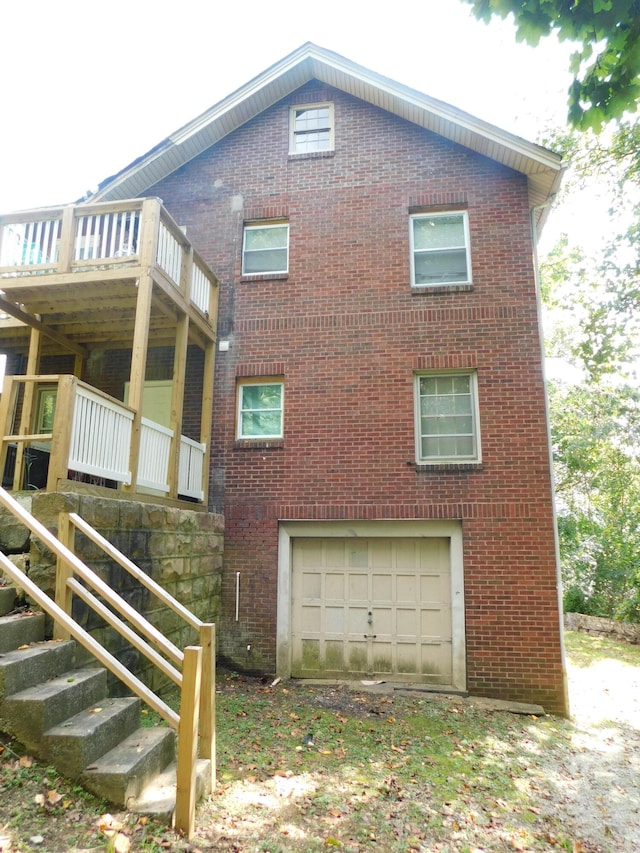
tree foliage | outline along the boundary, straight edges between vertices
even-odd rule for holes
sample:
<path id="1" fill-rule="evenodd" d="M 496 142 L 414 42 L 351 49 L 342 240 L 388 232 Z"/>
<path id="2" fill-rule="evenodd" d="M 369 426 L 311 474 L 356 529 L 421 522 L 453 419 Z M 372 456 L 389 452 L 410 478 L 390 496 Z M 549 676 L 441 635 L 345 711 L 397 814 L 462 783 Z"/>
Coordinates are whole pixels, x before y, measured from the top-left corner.
<path id="1" fill-rule="evenodd" d="M 550 383 L 550 411 L 557 498 L 558 525 L 566 609 L 614 618 L 640 621 L 640 393 L 636 372 L 640 367 L 640 207 L 636 204 L 640 191 L 640 157 L 632 141 L 638 139 L 638 126 L 625 124 L 607 137 L 563 132 L 553 143 L 569 154 L 574 167 L 567 183 L 571 189 L 594 175 L 607 183 L 612 211 L 627 199 L 627 220 L 622 233 L 609 241 L 600 254 L 590 254 L 562 238 L 541 265 L 541 294 L 551 328 L 547 338 L 548 355 L 562 357 L 580 371 L 583 380 L 574 384 Z"/>
<path id="2" fill-rule="evenodd" d="M 575 75 L 569 91 L 568 119 L 571 124 L 580 129 L 592 128 L 598 130 L 609 120 L 621 118 L 625 112 L 635 112 L 640 94 L 640 0 L 464 0 L 472 5 L 476 18 L 488 22 L 494 14 L 506 18 L 511 12 L 515 22 L 517 39 L 536 46 L 541 38 L 555 32 L 561 40 L 576 42 L 578 49 L 572 54 L 570 71 Z"/>

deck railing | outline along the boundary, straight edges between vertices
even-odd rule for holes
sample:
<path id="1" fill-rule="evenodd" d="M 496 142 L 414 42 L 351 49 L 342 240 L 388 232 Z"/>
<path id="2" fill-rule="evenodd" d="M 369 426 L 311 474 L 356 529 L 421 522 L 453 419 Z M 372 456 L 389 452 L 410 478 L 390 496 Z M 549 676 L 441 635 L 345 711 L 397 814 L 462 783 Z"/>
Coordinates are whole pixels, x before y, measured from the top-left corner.
<path id="1" fill-rule="evenodd" d="M 24 466 L 21 461 L 26 447 L 50 448 L 49 468 L 46 486 L 49 491 L 56 491 L 59 480 L 66 479 L 69 472 L 126 485 L 132 484 L 130 457 L 135 411 L 123 403 L 69 375 L 6 376 L 0 402 L 0 473 L 4 472 L 8 449 L 12 444 L 17 447 L 13 489 L 30 488 L 29 482 L 24 483 Z M 167 495 L 171 490 L 171 452 L 173 431 L 146 418 L 142 419 L 135 485 Z M 181 435 L 179 448 L 177 495 L 200 501 L 204 500 L 203 476 L 205 445 Z M 34 432 L 11 432 L 11 423 L 20 398 L 24 403 L 24 396 L 36 400 L 40 386 L 55 394 L 55 413 L 52 421 L 38 425 Z M 29 393 L 19 398 L 19 386 L 29 387 Z"/>
<path id="2" fill-rule="evenodd" d="M 151 198 L 121 202 L 78 205 L 29 211 L 0 217 L 0 278 L 128 268 L 149 264 L 154 265 L 174 287 L 204 315 L 210 315 L 216 281 L 181 229 L 162 206 L 160 200 Z M 144 255 L 147 246 L 151 247 L 148 257 Z"/>
<path id="3" fill-rule="evenodd" d="M 216 769 L 215 738 L 215 625 L 201 621 L 75 513 L 61 513 L 59 519 L 59 538 L 55 536 L 0 487 L 0 504 L 26 526 L 57 558 L 55 602 L 0 551 L 0 568 L 15 584 L 23 589 L 54 621 L 54 636 L 58 639 L 75 639 L 178 732 L 175 827 L 191 838 L 195 827 L 196 763 L 198 754 L 209 760 L 210 786 L 215 787 Z M 164 605 L 180 616 L 186 624 L 197 632 L 199 644 L 179 649 L 123 599 L 75 554 L 74 533 L 76 528 L 145 587 Z M 176 712 L 125 667 L 93 637 L 74 621 L 71 615 L 73 594 L 77 595 L 179 687 L 181 692 L 180 713 Z M 105 606 L 90 590 L 94 590 L 110 607 Z"/>

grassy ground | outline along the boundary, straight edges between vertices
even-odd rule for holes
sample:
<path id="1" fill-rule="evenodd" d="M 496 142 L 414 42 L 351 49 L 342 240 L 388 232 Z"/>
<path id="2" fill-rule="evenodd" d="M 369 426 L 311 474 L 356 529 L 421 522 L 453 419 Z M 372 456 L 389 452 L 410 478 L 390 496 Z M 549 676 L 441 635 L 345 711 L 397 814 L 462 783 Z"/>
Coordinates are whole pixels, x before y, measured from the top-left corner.
<path id="1" fill-rule="evenodd" d="M 110 827 L 104 816 L 109 808 L 58 777 L 57 773 L 22 755 L 16 744 L 0 739 L 0 852 L 42 850 L 51 853 L 80 849 L 125 851 L 198 850 L 269 853 L 337 851 L 382 851 L 386 853 L 417 851 L 579 851 L 589 853 L 589 846 L 566 835 L 556 815 L 546 770 L 551 759 L 561 761 L 569 749 L 572 723 L 554 718 L 525 717 L 478 708 L 466 700 L 429 694 L 383 695 L 349 691 L 343 687 L 314 687 L 293 683 L 270 684 L 233 675 L 218 680 L 218 789 L 198 808 L 196 837 L 189 843 L 155 823 L 118 814 Z M 567 640 L 571 662 L 584 668 L 611 656 L 640 667 L 640 649 L 570 633 Z"/>

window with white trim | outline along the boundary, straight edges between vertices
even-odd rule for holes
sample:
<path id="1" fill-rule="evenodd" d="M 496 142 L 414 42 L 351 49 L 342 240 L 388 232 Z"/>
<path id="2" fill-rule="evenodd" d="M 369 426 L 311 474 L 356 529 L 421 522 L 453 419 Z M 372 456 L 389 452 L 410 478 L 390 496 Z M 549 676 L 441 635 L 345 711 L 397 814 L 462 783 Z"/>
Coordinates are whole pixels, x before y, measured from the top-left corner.
<path id="1" fill-rule="evenodd" d="M 411 282 L 413 287 L 427 287 L 432 286 L 471 283 L 471 269 L 469 243 L 468 217 L 466 211 L 451 211 L 434 213 L 411 215 L 410 222 L 411 265 Z"/>
<path id="2" fill-rule="evenodd" d="M 284 384 L 281 380 L 273 379 L 243 380 L 238 384 L 237 397 L 237 438 L 243 440 L 277 439 L 283 437 L 283 410 Z"/>
<path id="3" fill-rule="evenodd" d="M 282 273 L 288 273 L 289 235 L 289 226 L 287 222 L 263 222 L 244 225 L 243 240 L 242 275 Z"/>
<path id="4" fill-rule="evenodd" d="M 310 153 L 334 150 L 334 115 L 333 104 L 328 103 L 292 107 L 290 111 L 290 139 L 289 150 L 290 154 L 297 154 Z"/>
<path id="5" fill-rule="evenodd" d="M 480 448 L 478 420 L 477 385 L 475 372 L 449 372 L 440 374 L 418 374 L 415 378 L 416 442 L 417 463 L 464 462 L 480 461 Z"/>

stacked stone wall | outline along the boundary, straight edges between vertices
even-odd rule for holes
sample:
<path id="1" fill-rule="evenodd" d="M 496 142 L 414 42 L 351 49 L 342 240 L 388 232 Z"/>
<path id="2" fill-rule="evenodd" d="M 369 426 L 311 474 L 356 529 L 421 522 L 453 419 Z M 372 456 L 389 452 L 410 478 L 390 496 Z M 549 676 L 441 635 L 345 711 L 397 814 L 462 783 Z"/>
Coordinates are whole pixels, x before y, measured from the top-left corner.
<path id="1" fill-rule="evenodd" d="M 74 512 L 78 514 L 182 604 L 204 622 L 218 622 L 221 606 L 221 581 L 223 542 L 223 518 L 217 514 L 163 505 L 77 494 L 61 494 L 40 492 L 21 497 L 21 502 L 39 521 L 57 535 L 59 512 Z M 76 532 L 75 549 L 77 555 L 138 612 L 146 618 L 180 649 L 198 641 L 197 633 L 169 608 L 160 604 L 150 592 L 81 533 Z M 162 690 L 167 684 L 166 678 L 146 660 L 144 656 L 127 643 L 82 601 L 74 597 L 73 617 L 126 666 L 154 690 Z M 56 558 L 47 547 L 32 535 L 22 551 L 12 557 L 44 591 L 53 597 L 55 588 Z"/>

